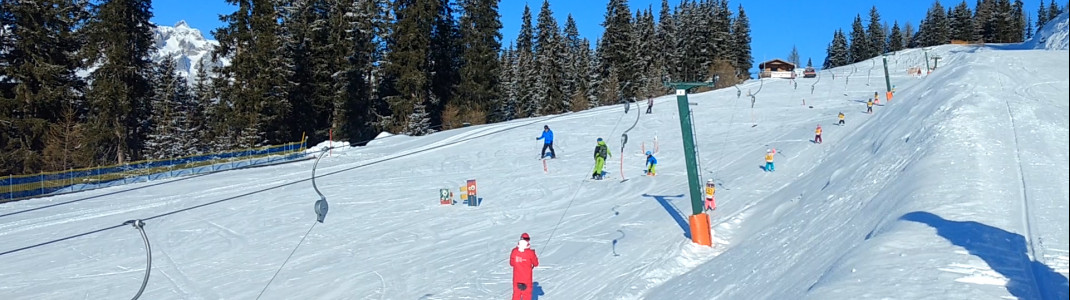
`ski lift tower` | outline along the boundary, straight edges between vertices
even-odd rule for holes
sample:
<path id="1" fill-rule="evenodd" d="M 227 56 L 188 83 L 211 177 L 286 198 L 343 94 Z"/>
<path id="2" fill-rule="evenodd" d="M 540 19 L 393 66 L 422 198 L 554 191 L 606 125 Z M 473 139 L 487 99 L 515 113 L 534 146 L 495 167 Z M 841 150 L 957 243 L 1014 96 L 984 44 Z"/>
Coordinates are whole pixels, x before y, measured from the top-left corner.
<path id="1" fill-rule="evenodd" d="M 895 55 L 895 51 L 882 54 L 885 82 L 886 80 L 886 98 L 889 102 L 893 98 L 892 86 L 891 88 L 889 73 L 887 64 L 889 56 Z"/>
<path id="2" fill-rule="evenodd" d="M 685 160 L 688 177 L 688 183 L 693 212 L 689 219 L 691 238 L 694 243 L 708 246 L 712 246 L 712 241 L 709 216 L 703 212 L 703 202 L 694 139 L 688 96 L 688 90 L 697 87 L 713 87 L 719 78 L 716 76 L 705 82 L 665 82 L 664 86 L 672 88 L 676 91 L 678 110 L 682 136 Z"/>

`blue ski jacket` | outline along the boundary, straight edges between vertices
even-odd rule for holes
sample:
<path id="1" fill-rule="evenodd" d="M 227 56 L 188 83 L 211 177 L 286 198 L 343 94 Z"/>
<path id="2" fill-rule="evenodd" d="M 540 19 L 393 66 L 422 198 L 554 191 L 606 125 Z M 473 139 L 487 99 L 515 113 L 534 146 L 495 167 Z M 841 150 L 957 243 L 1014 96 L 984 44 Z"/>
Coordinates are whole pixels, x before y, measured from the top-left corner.
<path id="1" fill-rule="evenodd" d="M 553 141 L 553 134 L 552 130 L 544 130 L 542 134 L 537 140 L 544 140 L 545 145 L 546 144 L 551 144 Z"/>
<path id="2" fill-rule="evenodd" d="M 652 155 L 648 155 L 647 160 L 647 164 L 654 165 L 658 164 L 656 158 Z"/>

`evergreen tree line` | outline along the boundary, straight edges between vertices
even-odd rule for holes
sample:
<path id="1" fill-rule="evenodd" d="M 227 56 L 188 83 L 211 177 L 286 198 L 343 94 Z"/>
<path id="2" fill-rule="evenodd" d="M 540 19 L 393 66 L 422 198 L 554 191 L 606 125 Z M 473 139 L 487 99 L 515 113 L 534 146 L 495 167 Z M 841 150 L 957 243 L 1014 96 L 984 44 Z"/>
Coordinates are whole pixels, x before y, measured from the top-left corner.
<path id="1" fill-rule="evenodd" d="M 875 57 L 883 53 L 901 50 L 908 47 L 923 47 L 946 44 L 954 40 L 969 42 L 1012 43 L 1021 42 L 1030 37 L 1035 31 L 1029 16 L 1024 12 L 1022 0 L 977 0 L 973 11 L 964 0 L 954 7 L 945 9 L 937 0 L 932 5 L 915 33 L 909 22 L 901 28 L 897 20 L 889 30 L 886 23 L 882 24 L 876 6 L 870 10 L 868 26 L 864 27 L 860 16 L 856 15 L 851 28 L 849 41 L 843 30 L 836 30 L 828 47 L 824 68 L 838 67 Z M 1052 0 L 1046 9 L 1043 0 L 1038 11 L 1036 22 L 1036 29 L 1062 12 L 1058 4 Z"/>
<path id="2" fill-rule="evenodd" d="M 292 142 L 307 136 L 310 145 L 332 138 L 359 144 L 384 131 L 418 136 L 449 128 L 572 111 L 666 94 L 663 81 L 705 81 L 717 75 L 721 87 L 749 78 L 751 64 L 749 24 L 741 5 L 733 15 L 725 0 L 684 1 L 674 9 L 664 0 L 656 23 L 651 8 L 632 12 L 624 0 L 610 0 L 604 17 L 605 34 L 594 43 L 581 37 L 571 16 L 560 27 L 546 1 L 533 21 L 530 9 L 525 8 L 522 29 L 515 43 L 502 47 L 497 0 L 224 0 L 237 9 L 219 18 L 225 25 L 212 31 L 219 43 L 211 59 L 226 62 L 223 67 L 197 70 L 192 81 L 176 73 L 174 57 L 154 64 L 150 0 L 61 0 L 45 6 L 34 1 L 0 0 L 0 161 L 0 174 L 24 174 L 113 164 L 144 159 L 160 159 Z"/>

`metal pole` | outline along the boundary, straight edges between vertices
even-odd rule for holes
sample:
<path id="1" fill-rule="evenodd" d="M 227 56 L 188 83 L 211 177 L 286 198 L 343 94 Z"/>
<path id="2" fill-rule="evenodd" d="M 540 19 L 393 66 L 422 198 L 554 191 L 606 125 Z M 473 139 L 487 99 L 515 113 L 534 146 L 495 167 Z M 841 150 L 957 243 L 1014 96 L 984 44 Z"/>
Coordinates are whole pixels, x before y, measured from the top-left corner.
<path id="1" fill-rule="evenodd" d="M 884 72 L 887 92 L 891 92 L 891 88 L 889 74 L 887 63 L 887 56 L 883 56 Z"/>

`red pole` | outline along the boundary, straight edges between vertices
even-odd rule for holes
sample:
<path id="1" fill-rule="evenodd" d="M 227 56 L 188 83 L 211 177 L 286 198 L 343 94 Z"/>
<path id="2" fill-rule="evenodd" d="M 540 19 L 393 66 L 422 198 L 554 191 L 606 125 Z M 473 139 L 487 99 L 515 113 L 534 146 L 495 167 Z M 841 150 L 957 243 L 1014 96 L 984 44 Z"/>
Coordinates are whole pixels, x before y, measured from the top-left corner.
<path id="1" fill-rule="evenodd" d="M 329 129 L 329 140 L 330 138 L 329 145 L 329 152 L 328 156 L 330 156 L 333 152 L 333 128 Z"/>

